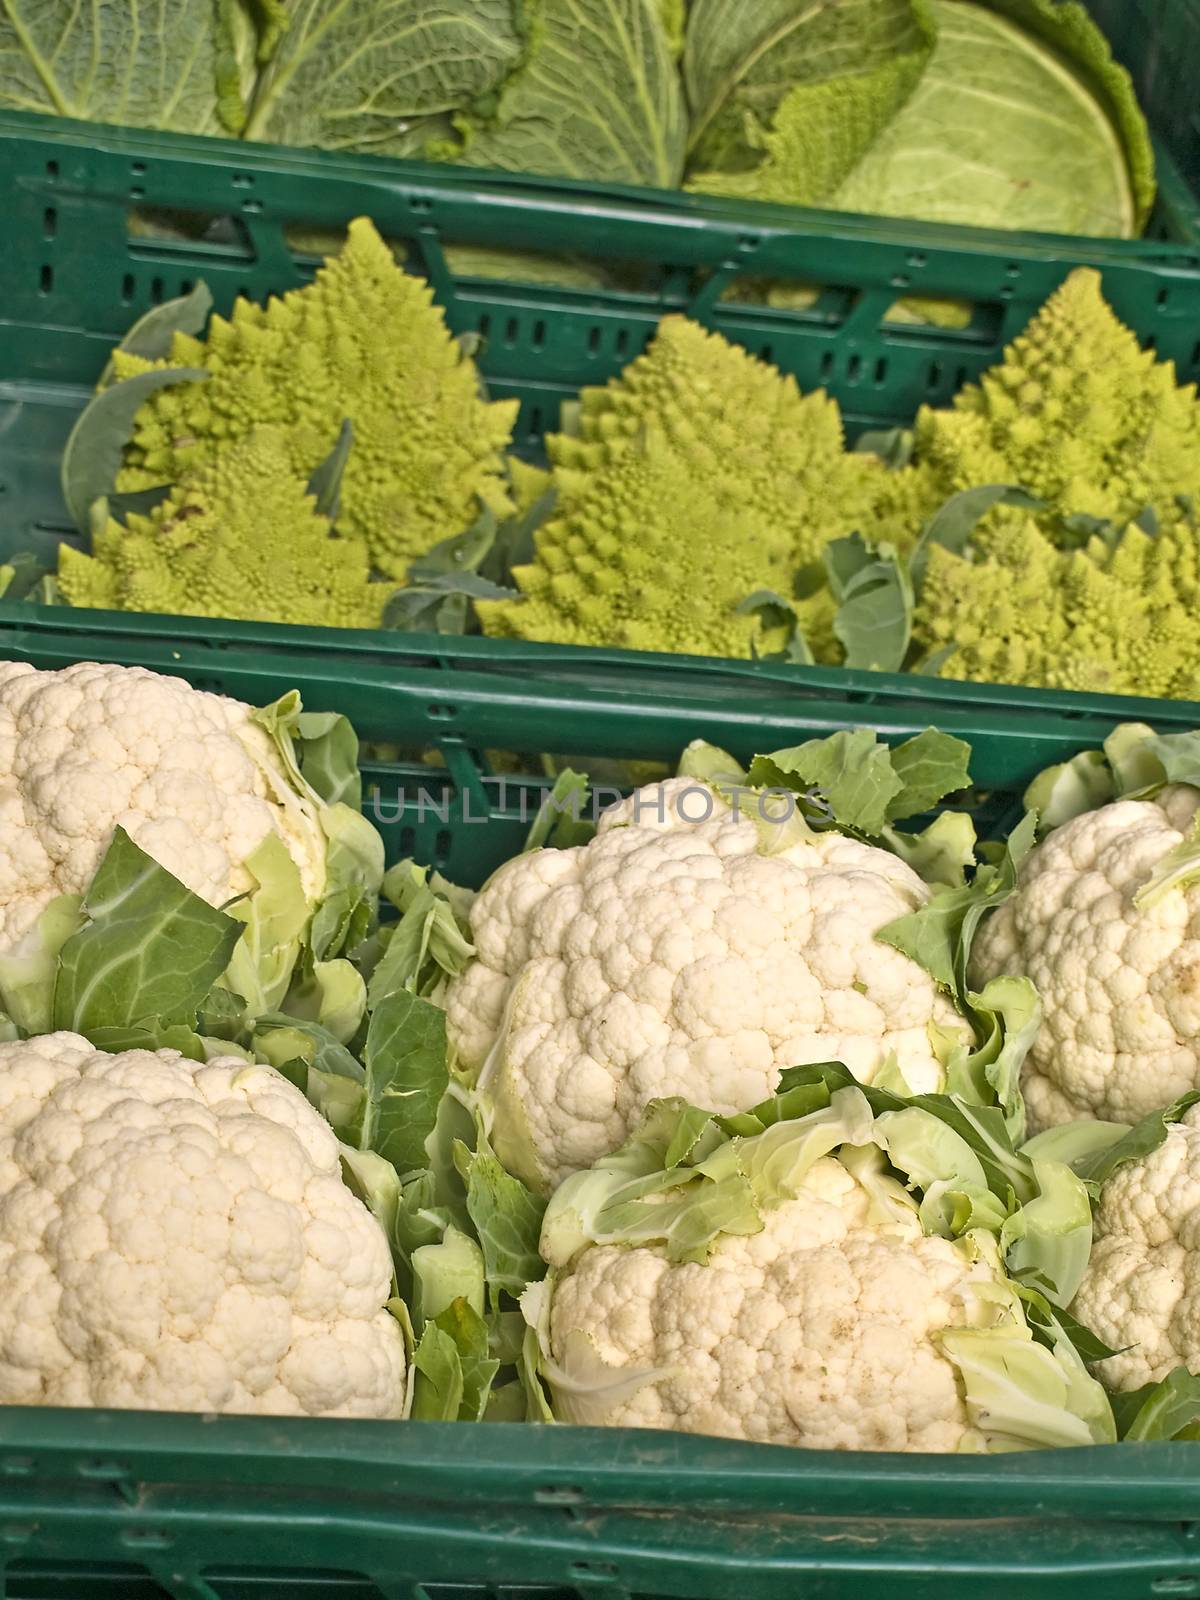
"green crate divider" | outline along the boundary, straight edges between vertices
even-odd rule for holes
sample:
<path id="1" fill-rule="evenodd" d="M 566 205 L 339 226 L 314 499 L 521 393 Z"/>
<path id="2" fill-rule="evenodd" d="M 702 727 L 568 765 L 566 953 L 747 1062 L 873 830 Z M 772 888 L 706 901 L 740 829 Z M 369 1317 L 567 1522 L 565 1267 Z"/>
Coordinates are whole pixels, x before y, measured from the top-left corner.
<path id="1" fill-rule="evenodd" d="M 0 1597 L 4 1600 L 266 1600 L 581 1600 L 846 1600 L 884 1591 L 900 1600 L 971 1594 L 979 1600 L 1093 1600 L 1193 1600 L 1200 1592 L 1200 1548 L 1194 1519 L 1199 1478 L 1190 1445 L 1155 1445 L 997 1457 L 850 1456 L 651 1433 L 506 1425 L 376 1424 L 12 1409 L 0 1414 Z"/>

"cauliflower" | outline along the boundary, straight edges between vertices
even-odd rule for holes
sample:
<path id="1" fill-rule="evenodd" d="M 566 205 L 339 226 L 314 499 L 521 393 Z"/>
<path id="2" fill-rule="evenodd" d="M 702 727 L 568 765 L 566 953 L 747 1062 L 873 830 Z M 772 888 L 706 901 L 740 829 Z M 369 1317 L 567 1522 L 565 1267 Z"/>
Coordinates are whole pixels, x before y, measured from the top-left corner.
<path id="1" fill-rule="evenodd" d="M 93 536 L 90 556 L 65 543 L 59 547 L 58 586 L 68 604 L 132 611 L 284 622 L 310 626 L 378 627 L 394 585 L 371 582 L 367 548 L 361 540 L 331 536 L 331 521 L 318 511 L 305 479 L 287 459 L 287 435 L 279 428 L 261 428 L 192 469 L 149 516 L 129 515 L 127 527 L 112 519 Z"/>
<path id="2" fill-rule="evenodd" d="M 1009 1224 L 1032 1269 L 1051 1268 L 1055 1252 L 1070 1233 L 1085 1256 L 1092 1222 L 1083 1183 L 1064 1166 L 1032 1166 L 1010 1149 L 1012 1172 L 1040 1211 L 1013 1223 L 1014 1199 L 1002 1180 L 990 1191 L 973 1146 L 934 1110 L 885 1098 L 898 1108 L 873 1116 L 871 1094 L 826 1078 L 827 1105 L 789 1116 L 790 1092 L 738 1119 L 739 1137 L 680 1101 L 658 1102 L 620 1153 L 571 1178 L 551 1197 L 539 1246 L 552 1272 L 524 1293 L 521 1306 L 537 1340 L 536 1372 L 547 1381 L 558 1421 L 667 1428 L 811 1448 L 910 1451 L 972 1451 L 1093 1442 L 1113 1435 L 1108 1402 L 1059 1328 L 1049 1347 L 1036 1344 L 997 1243 Z M 820 1092 L 815 1069 L 796 1088 L 807 1107 Z M 934 1198 L 948 1192 L 956 1202 L 943 1210 Z"/>
<path id="3" fill-rule="evenodd" d="M 1179 1121 L 1166 1125 L 1163 1143 L 1142 1157 L 1119 1166 L 1104 1183 L 1095 1216 L 1095 1244 L 1072 1309 L 1076 1316 L 1119 1353 L 1105 1360 L 1099 1369 L 1108 1387 L 1121 1391 L 1160 1381 L 1179 1365 L 1200 1372 L 1200 1253 L 1196 1250 L 1200 1225 L 1200 1106 L 1191 1106 Z"/>
<path id="4" fill-rule="evenodd" d="M 39 672 L 26 663 L 0 662 L 0 955 L 12 953 L 58 896 L 81 893 L 90 882 L 117 826 L 122 827 L 139 847 L 211 905 L 218 906 L 256 886 L 244 863 L 271 832 L 280 837 L 297 868 L 307 899 L 317 901 L 326 884 L 326 843 L 316 804 L 293 785 L 270 734 L 253 720 L 253 708 L 140 668 L 79 662 L 60 671 Z"/>
<path id="5" fill-rule="evenodd" d="M 202 1066 L 170 1050 L 99 1053 L 78 1035 L 59 1033 L 0 1047 L 0 1403 L 393 1418 L 404 1415 L 406 1363 L 402 1329 L 385 1307 L 392 1285 L 392 1264 L 383 1231 L 341 1181 L 337 1139 L 299 1091 L 271 1069 L 224 1057 Z"/>
<path id="6" fill-rule="evenodd" d="M 971 959 L 972 979 L 978 984 L 1001 974 L 1027 974 L 1043 998 L 1044 1018 L 1026 1062 L 1023 1086 L 1032 1132 L 1084 1116 L 1129 1123 L 1200 1084 L 1200 884 L 1164 885 L 1162 892 L 1147 893 L 1156 871 L 1185 841 L 1200 806 L 1200 790 L 1175 783 L 1150 800 L 1123 799 L 1076 817 L 1051 833 L 1022 863 L 1015 892 L 977 934 Z"/>
<path id="7" fill-rule="evenodd" d="M 451 1043 L 494 1104 L 496 1153 L 512 1171 L 543 1192 L 620 1144 L 650 1099 L 671 1094 L 732 1114 L 772 1094 L 785 1067 L 837 1058 L 865 1083 L 893 1063 L 914 1092 L 940 1089 L 944 1072 L 930 1029 L 964 1036 L 967 1028 L 930 976 L 910 958 L 875 941 L 876 930 L 926 902 L 929 891 L 913 871 L 888 852 L 833 832 L 806 835 L 773 854 L 764 853 L 762 832 L 743 806 L 737 814 L 712 786 L 682 777 L 644 788 L 602 816 L 596 837 L 584 847 L 528 853 L 502 866 L 474 901 L 469 918 L 477 957 L 449 987 L 446 1002 Z"/>
<path id="8" fill-rule="evenodd" d="M 602 1246 L 584 1252 L 577 1268 L 559 1281 L 552 1299 L 550 1348 L 556 1361 L 565 1361 L 572 1338 L 589 1337 L 601 1361 L 613 1368 L 664 1373 L 621 1400 L 605 1419 L 609 1424 L 673 1429 L 813 1448 L 951 1452 L 971 1445 L 973 1431 L 956 1369 L 936 1340 L 942 1330 L 990 1322 L 993 1308 L 972 1291 L 993 1282 L 995 1267 L 963 1243 L 923 1235 L 915 1215 L 907 1225 L 882 1230 L 872 1222 L 872 1197 L 837 1160 L 825 1157 L 807 1173 L 801 1194 L 768 1214 L 761 1231 L 748 1237 L 726 1236 L 715 1246 L 707 1264 L 669 1263 L 662 1249 Z"/>

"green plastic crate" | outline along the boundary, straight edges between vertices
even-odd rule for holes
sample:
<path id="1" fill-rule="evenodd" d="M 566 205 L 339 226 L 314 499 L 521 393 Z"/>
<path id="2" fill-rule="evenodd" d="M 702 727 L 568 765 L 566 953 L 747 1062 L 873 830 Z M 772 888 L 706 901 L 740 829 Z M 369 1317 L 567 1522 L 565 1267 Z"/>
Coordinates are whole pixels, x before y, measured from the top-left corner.
<path id="1" fill-rule="evenodd" d="M 1142 1445 L 988 1458 L 814 1453 L 636 1431 L 216 1418 L 0 1407 L 0 1600 L 576 1600 L 855 1600 L 881 1592 L 896 1600 L 1013 1600 L 1200 1600 L 1200 1454 L 1193 1445 Z M 460 671 L 415 651 L 402 668 L 382 675 L 369 655 L 354 669 L 297 650 L 290 658 L 220 647 L 163 632 L 111 657 L 176 669 L 201 687 L 264 701 L 297 681 L 310 704 L 343 708 L 371 735 L 440 751 L 447 773 L 419 767 L 370 769 L 392 852 L 411 851 L 474 883 L 519 846 L 546 785 L 510 778 L 505 798 L 489 782 L 480 750 L 492 744 L 672 760 L 689 739 L 706 734 L 742 753 L 845 726 L 878 725 L 895 740 L 923 726 L 939 700 L 934 693 L 807 699 L 766 677 L 753 694 L 744 673 L 647 676 L 635 696 L 621 673 L 605 686 L 563 678 L 527 683 L 494 670 Z M 937 715 L 974 742 L 974 773 L 996 810 L 1017 805 L 1024 782 L 1046 761 L 1066 757 L 1107 730 L 1102 714 L 1072 703 L 1017 720 L 999 708 Z M 50 667 L 71 659 L 61 640 L 30 631 L 0 648 Z"/>
<path id="2" fill-rule="evenodd" d="M 288 248 L 290 230 L 337 232 L 355 214 L 370 213 L 385 233 L 408 242 L 411 263 L 430 278 L 455 330 L 484 334 L 483 367 L 493 393 L 521 399 L 518 446 L 536 454 L 564 399 L 615 374 L 646 344 L 664 311 L 684 311 L 840 399 L 852 429 L 907 422 L 922 401 L 943 402 L 998 354 L 1078 260 L 1098 266 L 1117 311 L 1188 376 L 1200 376 L 1200 227 L 1195 200 L 1160 140 L 1163 189 L 1152 238 L 1136 242 L 1054 239 L 736 203 L 655 191 L 565 185 L 555 181 L 122 130 L 9 113 L 0 117 L 0 185 L 7 198 L 8 245 L 0 254 L 0 559 L 27 548 L 49 557 L 63 538 L 77 540 L 61 501 L 57 468 L 66 436 L 113 344 L 141 312 L 205 279 L 223 311 L 239 293 L 261 298 L 307 281 L 318 261 Z M 1200 66 L 1200 30 L 1189 0 L 1119 0 L 1120 28 L 1104 17 L 1139 75 L 1152 117 L 1165 116 L 1179 72 Z M 444 247 L 460 243 L 582 254 L 641 272 L 639 290 L 600 292 L 452 277 Z M 633 685 L 665 665 L 617 652 L 564 651 L 489 641 L 424 641 L 415 646 L 447 668 L 608 682 L 624 673 Z M 348 669 L 389 677 L 412 659 L 414 644 L 391 635 L 209 624 L 179 634 L 224 650 L 347 657 Z M 162 619 L 30 607 L 0 600 L 0 636 L 54 638 L 79 656 L 132 650 L 162 634 Z M 788 670 L 775 680 L 782 695 L 933 695 L 907 680 Z M 977 306 L 971 328 L 957 332 L 887 322 L 888 308 L 904 293 L 966 296 Z M 825 286 L 812 309 L 799 314 L 728 302 L 721 297 L 743 276 L 791 278 Z M 225 244 L 150 238 L 131 231 L 130 218 L 149 208 L 220 220 Z M 954 685 L 945 701 L 993 713 L 1000 701 L 970 686 Z M 1057 697 L 1005 690 L 1003 701 L 1020 716 L 1038 713 Z M 1192 148 L 1174 123 L 1171 138 L 1183 157 Z M 1149 713 L 1111 702 L 1108 717 Z M 1200 706 L 1169 713 L 1200 724 Z"/>

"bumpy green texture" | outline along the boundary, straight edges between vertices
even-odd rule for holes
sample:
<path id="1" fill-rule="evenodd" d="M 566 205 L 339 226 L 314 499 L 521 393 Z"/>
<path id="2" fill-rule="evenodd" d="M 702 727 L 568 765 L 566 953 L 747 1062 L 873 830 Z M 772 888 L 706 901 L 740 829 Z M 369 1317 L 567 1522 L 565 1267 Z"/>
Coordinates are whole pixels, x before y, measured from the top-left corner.
<path id="1" fill-rule="evenodd" d="M 378 627 L 394 585 L 370 581 L 370 561 L 361 539 L 333 537 L 329 519 L 319 513 L 304 481 L 291 464 L 286 433 L 265 427 L 226 448 L 184 478 L 149 516 L 130 515 L 127 528 L 111 518 L 94 536 L 91 555 L 60 546 L 58 582 L 62 597 L 72 606 L 340 627 Z"/>
<path id="2" fill-rule="evenodd" d="M 922 412 L 916 428 L 918 470 L 934 500 L 989 482 L 1021 485 L 1046 502 L 1045 513 L 996 508 L 982 520 L 962 555 L 934 545 L 914 617 L 914 643 L 922 654 L 955 647 L 939 670 L 944 677 L 1173 698 L 1200 696 L 1200 634 L 1195 621 L 1200 594 L 1200 544 L 1194 508 L 1200 504 L 1200 409 L 1193 386 L 1177 386 L 1173 367 L 1143 350 L 1102 298 L 1099 274 L 1083 269 L 1075 271 L 993 369 L 961 393 L 950 410 Z"/>
<path id="3" fill-rule="evenodd" d="M 345 536 L 364 540 L 374 566 L 389 577 L 402 578 L 412 557 L 472 524 L 482 503 L 502 514 L 509 510 L 501 453 L 510 439 L 518 402 L 487 403 L 480 395 L 477 369 L 452 337 L 425 281 L 402 271 L 368 219 L 351 222 L 345 249 L 323 267 L 312 284 L 261 306 L 238 300 L 229 321 L 214 315 L 205 340 L 177 334 L 169 361 L 158 364 L 117 352 L 113 364 L 120 379 L 159 365 L 203 368 L 209 380 L 173 386 L 154 395 L 138 413 L 118 490 L 136 490 L 174 482 L 262 424 L 286 428 L 289 461 L 304 479 L 327 455 L 344 419 L 353 424 L 354 442 L 342 484 L 339 529 Z"/>
<path id="4" fill-rule="evenodd" d="M 845 453 L 839 408 L 823 392 L 802 396 L 793 380 L 680 316 L 664 318 L 650 348 L 610 384 L 582 392 L 578 435 L 556 435 L 548 441 L 556 503 L 553 515 L 536 533 L 536 560 L 514 572 L 524 600 L 476 602 L 485 632 L 521 638 L 742 657 L 780 642 L 770 629 L 737 608 L 758 590 L 773 590 L 790 597 L 796 573 L 818 562 L 829 540 L 878 521 L 878 501 L 898 491 L 877 458 Z M 825 593 L 796 606 L 806 634 L 831 641 L 832 602 Z"/>
<path id="5" fill-rule="evenodd" d="M 946 678 L 1164 698 L 1200 699 L 1200 635 L 1193 610 L 1198 553 L 1195 532 L 1183 527 L 1153 539 L 1131 528 L 1110 558 L 1098 541 L 1084 550 L 1059 551 L 1032 519 L 1010 511 L 976 539 L 971 561 L 934 547 L 914 623 L 914 640 L 922 653 L 956 647 L 939 671 Z M 1153 568 L 1158 581 L 1144 584 L 1142 575 Z M 1175 587 L 1176 574 L 1188 576 Z"/>
<path id="6" fill-rule="evenodd" d="M 994 367 L 960 392 L 949 410 L 921 412 L 916 428 L 916 453 L 940 497 L 984 483 L 1016 483 L 1047 501 L 1055 517 L 1086 515 L 1126 523 L 1150 507 L 1161 521 L 1179 518 L 1178 495 L 1200 493 L 1200 409 L 1193 386 L 1178 387 L 1173 364 L 1157 361 L 1119 321 L 1102 296 L 1100 274 L 1087 268 L 1073 272 Z"/>

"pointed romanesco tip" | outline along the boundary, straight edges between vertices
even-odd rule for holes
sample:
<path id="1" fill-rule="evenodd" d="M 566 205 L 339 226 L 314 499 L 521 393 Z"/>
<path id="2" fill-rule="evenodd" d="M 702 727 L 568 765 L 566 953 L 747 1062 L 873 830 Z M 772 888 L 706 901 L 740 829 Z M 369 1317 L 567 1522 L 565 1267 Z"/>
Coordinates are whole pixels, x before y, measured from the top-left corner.
<path id="1" fill-rule="evenodd" d="M 1123 527 L 1150 507 L 1161 517 L 1169 516 L 1178 496 L 1200 493 L 1200 410 L 1193 387 L 1177 385 L 1173 367 L 1143 349 L 1105 301 L 1099 272 L 1082 267 L 1071 274 L 1006 351 L 1001 361 L 961 391 L 948 411 L 923 410 L 916 425 L 916 456 L 940 484 L 942 500 L 963 488 L 1001 482 L 1018 484 L 1046 501 L 1053 522 L 1077 515 L 1103 517 Z"/>
<path id="2" fill-rule="evenodd" d="M 95 537 L 90 556 L 62 546 L 58 577 L 62 597 L 73 606 L 338 627 L 378 627 L 394 584 L 371 582 L 368 553 L 362 540 L 336 537 L 291 461 L 287 434 L 279 428 L 261 428 L 232 444 L 184 478 L 149 516 L 130 516 L 126 527 L 111 519 Z"/>
<path id="3" fill-rule="evenodd" d="M 722 337 L 680 316 L 665 317 L 649 347 L 615 379 L 582 395 L 576 432 L 548 440 L 555 510 L 535 533 L 535 559 L 516 574 L 524 600 L 486 602 L 476 607 L 485 633 L 542 640 L 741 657 L 783 642 L 737 608 L 759 590 L 791 595 L 798 572 L 819 562 L 829 541 L 880 523 L 902 545 L 910 543 L 924 520 L 913 491 L 924 482 L 915 474 L 890 474 L 877 457 L 846 452 L 839 408 L 825 394 L 801 395 L 794 381 Z M 828 607 L 810 608 L 816 648 L 837 659 Z"/>
<path id="4" fill-rule="evenodd" d="M 477 369 L 451 334 L 426 282 L 402 270 L 368 218 L 352 222 L 344 250 L 326 262 L 312 283 L 259 307 L 239 300 L 229 320 L 213 317 L 206 338 L 177 340 L 168 365 L 203 367 L 209 380 L 157 392 L 138 412 L 118 489 L 169 483 L 261 425 L 284 428 L 292 470 L 305 479 L 326 455 L 344 420 L 353 423 L 354 444 L 343 482 L 340 530 L 365 542 L 376 569 L 402 579 L 411 558 L 473 523 L 481 502 L 503 513 L 511 509 L 502 459 L 518 413 L 517 401 L 489 403 L 481 397 Z M 129 357 L 117 358 L 123 376 L 134 370 Z"/>

